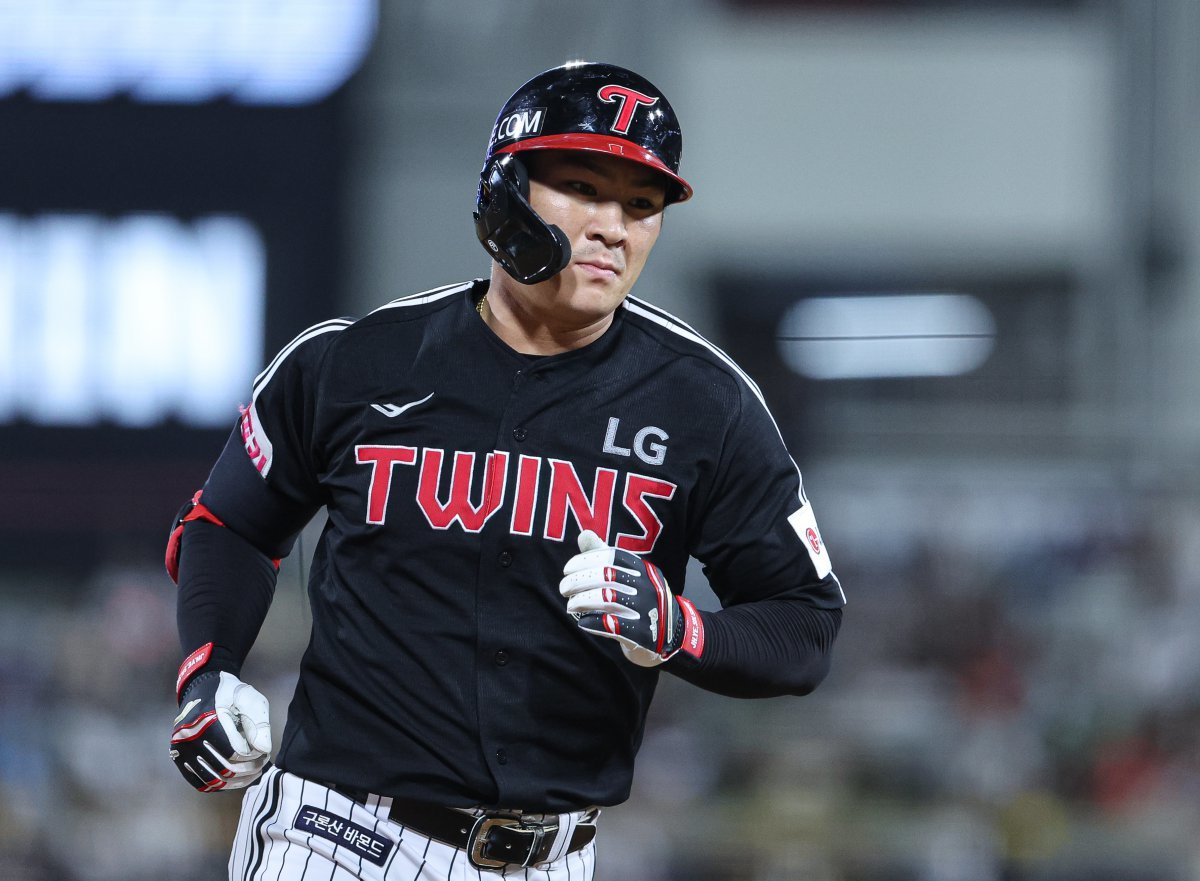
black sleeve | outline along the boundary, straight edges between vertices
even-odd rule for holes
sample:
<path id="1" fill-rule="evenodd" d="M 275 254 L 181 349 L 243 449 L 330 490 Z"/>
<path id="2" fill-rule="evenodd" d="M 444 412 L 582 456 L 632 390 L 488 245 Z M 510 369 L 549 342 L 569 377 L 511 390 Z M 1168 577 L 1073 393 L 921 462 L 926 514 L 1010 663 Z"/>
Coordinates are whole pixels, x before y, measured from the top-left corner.
<path id="1" fill-rule="evenodd" d="M 331 342 L 349 322 L 338 319 L 313 326 L 292 340 L 255 380 L 250 400 L 204 485 L 202 502 L 222 525 L 198 519 L 185 523 L 179 555 L 179 587 L 177 625 L 185 653 L 210 643 L 214 644 L 207 667 L 237 673 L 257 636 L 272 600 L 277 572 L 275 560 L 288 554 L 295 537 L 325 501 L 318 477 L 319 448 L 313 439 L 320 385 L 320 367 Z"/>
<path id="2" fill-rule="evenodd" d="M 824 679 L 829 669 L 831 650 L 840 626 L 844 594 L 832 568 L 798 469 L 756 387 L 747 383 L 726 436 L 721 463 L 693 537 L 691 553 L 704 564 L 706 577 L 723 606 L 718 612 L 700 612 L 704 627 L 704 650 L 698 659 L 681 652 L 665 668 L 703 688 L 731 696 L 754 697 L 808 694 Z"/>
<path id="3" fill-rule="evenodd" d="M 831 651 L 840 626 L 842 610 L 813 607 L 807 603 L 781 600 L 767 600 L 714 612 L 700 612 L 705 631 L 705 652 L 698 661 L 681 652 L 665 665 L 664 669 L 701 688 L 731 697 L 754 698 L 808 694 L 821 683 L 829 671 Z"/>
<path id="4" fill-rule="evenodd" d="M 277 573 L 275 562 L 228 528 L 199 520 L 185 523 L 181 548 L 177 605 L 177 623 L 181 645 L 185 655 L 208 643 L 214 644 L 207 668 L 238 674 L 267 614 L 275 588 Z"/>
<path id="5" fill-rule="evenodd" d="M 320 481 L 324 452 L 317 423 L 320 408 L 322 364 L 347 321 L 339 319 L 314 325 L 296 337 L 273 360 L 254 383 L 250 401 L 204 485 L 203 501 L 220 520 L 267 555 L 278 558 L 289 553 L 295 536 L 328 500 Z"/>

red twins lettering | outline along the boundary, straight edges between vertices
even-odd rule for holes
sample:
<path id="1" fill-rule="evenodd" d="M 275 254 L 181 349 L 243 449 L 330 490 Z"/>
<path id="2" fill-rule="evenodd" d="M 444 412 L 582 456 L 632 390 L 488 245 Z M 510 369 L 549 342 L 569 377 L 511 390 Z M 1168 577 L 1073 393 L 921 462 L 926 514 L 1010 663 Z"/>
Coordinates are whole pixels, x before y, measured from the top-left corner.
<path id="1" fill-rule="evenodd" d="M 367 524 L 381 524 L 385 522 L 388 497 L 390 493 L 392 467 L 396 464 L 413 464 L 417 457 L 417 450 L 412 447 L 389 445 L 360 445 L 355 447 L 356 462 L 360 464 L 372 464 L 372 473 L 368 496 L 368 509 L 366 519 Z"/>
<path id="2" fill-rule="evenodd" d="M 371 525 L 386 525 L 389 510 L 397 503 L 391 498 L 398 465 L 417 465 L 414 501 L 431 527 L 440 531 L 457 527 L 476 534 L 508 502 L 510 534 L 532 536 L 538 528 L 544 539 L 564 541 L 569 518 L 580 530 L 590 529 L 606 540 L 611 530 L 620 475 L 615 469 L 595 468 L 590 480 L 584 480 L 570 461 L 521 455 L 514 460 L 508 451 L 487 452 L 481 476 L 477 453 L 392 445 L 356 445 L 355 463 L 370 467 L 365 522 Z M 640 555 L 652 551 L 664 526 L 653 506 L 674 498 L 676 484 L 635 473 L 626 473 L 620 497 L 622 506 L 638 529 L 616 534 L 614 546 Z M 544 493 L 540 493 L 543 476 L 548 471 L 549 481 Z M 445 464 L 448 458 L 453 460 L 448 470 Z M 514 485 L 509 492 L 510 474 Z"/>
<path id="3" fill-rule="evenodd" d="M 544 537 L 552 540 L 563 541 L 566 531 L 566 519 L 569 510 L 581 530 L 590 529 L 606 542 L 610 525 L 614 490 L 617 474 L 615 470 L 604 468 L 596 469 L 592 498 L 590 503 L 572 462 L 550 459 L 551 471 L 550 495 Z"/>
<path id="4" fill-rule="evenodd" d="M 531 535 L 533 530 L 533 521 L 536 508 L 541 462 L 540 457 L 521 455 L 519 459 L 517 478 L 517 487 L 514 501 L 510 532 L 516 535 Z"/>
<path id="5" fill-rule="evenodd" d="M 418 503 L 432 527 L 440 530 L 449 529 L 457 520 L 466 532 L 478 533 L 503 502 L 507 475 L 508 453 L 499 451 L 487 454 L 483 493 L 479 505 L 471 502 L 475 459 L 475 454 L 470 452 L 455 452 L 449 497 L 444 504 L 439 500 L 443 453 L 441 449 L 425 449 L 418 488 Z"/>
<path id="6" fill-rule="evenodd" d="M 610 129 L 620 134 L 628 134 L 635 113 L 639 105 L 652 106 L 657 103 L 658 98 L 649 96 L 632 89 L 614 84 L 601 86 L 597 94 L 599 99 L 607 103 L 620 102 L 618 114 Z"/>
<path id="7" fill-rule="evenodd" d="M 647 498 L 671 499 L 676 491 L 676 485 L 663 480 L 631 473 L 627 475 L 623 502 L 624 506 L 643 529 L 643 534 L 639 536 L 623 533 L 618 535 L 615 544 L 618 548 L 639 554 L 649 553 L 653 548 L 662 529 L 663 524 L 648 502 Z"/>

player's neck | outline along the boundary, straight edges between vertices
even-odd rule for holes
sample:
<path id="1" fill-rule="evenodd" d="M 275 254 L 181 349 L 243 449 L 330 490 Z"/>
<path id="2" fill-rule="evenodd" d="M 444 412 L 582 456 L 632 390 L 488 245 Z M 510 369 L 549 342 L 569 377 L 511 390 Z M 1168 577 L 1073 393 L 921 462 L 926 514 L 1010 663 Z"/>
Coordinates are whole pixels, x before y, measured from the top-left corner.
<path id="1" fill-rule="evenodd" d="M 482 318 L 493 332 L 510 347 L 519 353 L 533 355 L 553 355 L 583 347 L 598 339 L 612 323 L 612 312 L 599 316 L 583 314 L 560 305 L 550 298 L 543 299 L 514 292 L 503 277 L 497 278 L 498 272 L 493 272 L 491 283 L 480 312 Z"/>

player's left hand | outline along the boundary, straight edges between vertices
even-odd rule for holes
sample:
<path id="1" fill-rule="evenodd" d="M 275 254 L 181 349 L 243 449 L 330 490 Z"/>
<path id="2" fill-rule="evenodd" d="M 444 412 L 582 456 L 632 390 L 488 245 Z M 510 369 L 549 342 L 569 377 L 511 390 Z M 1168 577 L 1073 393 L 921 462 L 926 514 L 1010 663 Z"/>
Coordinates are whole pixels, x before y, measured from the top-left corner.
<path id="1" fill-rule="evenodd" d="M 662 572 L 653 564 L 629 552 L 608 546 L 592 531 L 585 529 L 578 538 L 579 553 L 567 562 L 559 588 L 562 595 L 568 599 L 567 611 L 576 616 L 580 628 L 594 635 L 617 640 L 628 660 L 641 666 L 650 667 L 663 663 L 682 650 L 698 658 L 703 650 L 703 626 L 700 616 L 691 602 L 672 593 Z"/>
<path id="2" fill-rule="evenodd" d="M 188 783 L 201 792 L 243 788 L 260 776 L 270 756 L 271 736 L 268 701 L 261 693 L 229 672 L 210 671 L 196 676 L 189 682 L 180 699 L 180 707 L 171 739 L 170 756 Z"/>

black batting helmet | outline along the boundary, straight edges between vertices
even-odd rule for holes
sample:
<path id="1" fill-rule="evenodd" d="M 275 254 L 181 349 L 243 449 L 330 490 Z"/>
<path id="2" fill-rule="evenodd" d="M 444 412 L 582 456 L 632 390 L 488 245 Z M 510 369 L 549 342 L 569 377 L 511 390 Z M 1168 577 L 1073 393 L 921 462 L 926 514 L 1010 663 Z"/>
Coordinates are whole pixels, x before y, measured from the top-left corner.
<path id="1" fill-rule="evenodd" d="M 545 223 L 528 204 L 528 178 L 518 153 L 540 149 L 589 151 L 629 159 L 659 171 L 667 182 L 667 204 L 684 201 L 692 196 L 692 188 L 678 173 L 682 150 L 682 136 L 677 117 L 665 96 L 645 78 L 624 68 L 605 63 L 573 62 L 541 73 L 520 87 L 504 105 L 492 130 L 477 195 L 475 225 L 480 242 L 510 275 L 527 285 L 550 278 L 565 267 L 570 258 L 570 245 L 560 228 Z"/>

